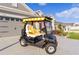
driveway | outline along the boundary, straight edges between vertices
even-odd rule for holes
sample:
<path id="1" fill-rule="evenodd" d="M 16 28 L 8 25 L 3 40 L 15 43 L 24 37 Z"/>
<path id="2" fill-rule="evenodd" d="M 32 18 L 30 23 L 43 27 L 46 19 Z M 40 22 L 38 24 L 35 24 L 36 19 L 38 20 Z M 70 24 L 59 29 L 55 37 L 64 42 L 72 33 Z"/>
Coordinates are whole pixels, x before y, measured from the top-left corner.
<path id="1" fill-rule="evenodd" d="M 33 46 L 21 47 L 19 43 L 19 36 L 14 36 L 12 37 L 0 38 L 0 55 L 47 55 L 47 54 L 44 49 L 38 48 Z M 53 55 L 68 55 L 79 54 L 79 40 L 69 39 L 62 36 L 57 36 L 58 45 L 56 53 Z"/>
<path id="2" fill-rule="evenodd" d="M 57 36 L 58 43 L 59 43 L 57 52 L 59 52 L 55 54 L 58 54 L 71 55 L 79 54 L 79 40 L 72 39 L 66 38 L 62 36 Z"/>

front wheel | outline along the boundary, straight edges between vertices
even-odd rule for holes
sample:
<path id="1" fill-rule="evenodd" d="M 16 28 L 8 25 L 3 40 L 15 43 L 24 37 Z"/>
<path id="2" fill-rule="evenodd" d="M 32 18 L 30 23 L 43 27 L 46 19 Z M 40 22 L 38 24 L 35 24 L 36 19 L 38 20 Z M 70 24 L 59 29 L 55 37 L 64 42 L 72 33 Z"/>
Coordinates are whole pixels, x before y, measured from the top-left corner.
<path id="1" fill-rule="evenodd" d="M 52 43 L 50 43 L 46 45 L 45 49 L 48 54 L 54 54 L 56 51 L 56 46 Z"/>
<path id="2" fill-rule="evenodd" d="M 25 39 L 21 37 L 20 40 L 20 45 L 24 47 L 27 46 L 26 40 Z"/>

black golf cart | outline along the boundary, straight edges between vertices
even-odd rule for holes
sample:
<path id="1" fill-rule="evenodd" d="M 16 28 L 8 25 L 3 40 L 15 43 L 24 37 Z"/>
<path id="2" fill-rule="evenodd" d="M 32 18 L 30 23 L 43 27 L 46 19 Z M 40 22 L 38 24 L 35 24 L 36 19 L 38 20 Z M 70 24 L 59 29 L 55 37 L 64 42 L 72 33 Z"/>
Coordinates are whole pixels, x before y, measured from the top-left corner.
<path id="1" fill-rule="evenodd" d="M 57 46 L 57 41 L 55 35 L 53 34 L 52 25 L 52 21 L 53 19 L 49 17 L 42 17 L 38 18 L 27 18 L 23 19 L 23 21 L 24 25 L 22 30 L 21 33 L 22 31 L 20 39 L 20 45 L 24 47 L 30 45 L 39 47 L 44 48 L 45 48 L 46 52 L 49 54 L 54 54 L 56 52 Z M 28 23 L 29 22 L 30 23 L 31 21 L 32 26 L 36 29 L 40 31 L 38 32 L 42 33 L 38 35 L 37 33 L 32 35 L 28 37 L 27 33 L 26 32 L 26 26 Z"/>

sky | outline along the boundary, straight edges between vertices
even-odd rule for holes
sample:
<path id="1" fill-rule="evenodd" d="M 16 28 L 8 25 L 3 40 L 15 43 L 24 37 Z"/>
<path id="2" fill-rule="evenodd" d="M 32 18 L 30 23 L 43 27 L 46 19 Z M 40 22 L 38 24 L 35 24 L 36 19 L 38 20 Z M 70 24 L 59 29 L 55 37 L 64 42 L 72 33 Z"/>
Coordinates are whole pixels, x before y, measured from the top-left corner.
<path id="1" fill-rule="evenodd" d="M 46 15 L 51 15 L 55 17 L 56 21 L 67 23 L 75 23 L 73 22 L 78 23 L 79 23 L 79 4 L 77 3 L 27 3 L 27 4 L 32 10 L 37 11 L 35 10 L 40 10 Z"/>

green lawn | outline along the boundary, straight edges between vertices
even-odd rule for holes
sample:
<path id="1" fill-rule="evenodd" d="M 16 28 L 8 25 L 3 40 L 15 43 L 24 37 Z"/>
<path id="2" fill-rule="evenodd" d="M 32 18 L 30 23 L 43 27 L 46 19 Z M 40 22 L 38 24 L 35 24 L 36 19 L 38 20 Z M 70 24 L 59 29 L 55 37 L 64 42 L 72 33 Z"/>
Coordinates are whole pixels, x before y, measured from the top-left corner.
<path id="1" fill-rule="evenodd" d="M 72 33 L 68 33 L 68 38 L 74 39 L 78 39 L 79 41 L 79 33 L 78 33 L 70 32 Z"/>

